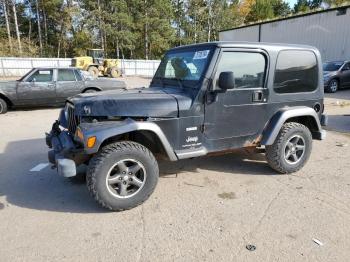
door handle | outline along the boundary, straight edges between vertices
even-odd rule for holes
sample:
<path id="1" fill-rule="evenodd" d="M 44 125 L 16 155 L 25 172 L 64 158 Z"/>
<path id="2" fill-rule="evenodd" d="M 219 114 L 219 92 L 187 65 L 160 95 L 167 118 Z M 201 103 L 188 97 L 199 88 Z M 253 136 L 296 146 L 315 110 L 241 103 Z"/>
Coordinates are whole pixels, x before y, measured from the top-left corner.
<path id="1" fill-rule="evenodd" d="M 52 88 L 50 87 L 55 87 L 55 85 L 53 84 L 48 84 L 48 87 Z"/>
<path id="2" fill-rule="evenodd" d="M 253 94 L 252 101 L 255 102 L 262 102 L 263 100 L 263 92 L 261 91 L 254 91 Z"/>

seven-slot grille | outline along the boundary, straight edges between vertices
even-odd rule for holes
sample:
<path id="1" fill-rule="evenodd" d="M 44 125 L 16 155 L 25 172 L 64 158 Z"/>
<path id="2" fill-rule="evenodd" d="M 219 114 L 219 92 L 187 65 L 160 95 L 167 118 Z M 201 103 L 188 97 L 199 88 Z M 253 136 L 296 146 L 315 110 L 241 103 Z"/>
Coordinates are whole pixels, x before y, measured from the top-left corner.
<path id="1" fill-rule="evenodd" d="M 68 130 L 71 135 L 74 135 L 76 131 L 76 129 L 80 122 L 80 118 L 79 117 L 75 115 L 75 111 L 74 106 L 68 103 L 67 104 L 67 116 Z"/>

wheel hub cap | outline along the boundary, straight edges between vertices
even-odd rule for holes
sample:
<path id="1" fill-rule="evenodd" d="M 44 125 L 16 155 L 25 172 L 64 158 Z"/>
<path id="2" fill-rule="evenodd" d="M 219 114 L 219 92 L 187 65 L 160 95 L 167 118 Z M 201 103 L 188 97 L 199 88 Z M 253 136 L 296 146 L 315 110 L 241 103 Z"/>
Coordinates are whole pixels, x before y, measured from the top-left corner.
<path id="1" fill-rule="evenodd" d="M 129 198 L 137 194 L 143 187 L 145 183 L 146 179 L 146 171 L 142 163 L 134 159 L 126 159 L 119 161 L 114 165 L 113 164 L 106 177 L 106 185 L 108 190 L 114 197 L 121 198 Z"/>
<path id="2" fill-rule="evenodd" d="M 301 160 L 304 155 L 305 151 L 305 145 L 306 147 L 305 141 L 303 137 L 299 135 L 293 135 L 287 142 L 285 146 L 284 153 L 284 158 L 287 163 L 292 165 L 296 164 Z"/>

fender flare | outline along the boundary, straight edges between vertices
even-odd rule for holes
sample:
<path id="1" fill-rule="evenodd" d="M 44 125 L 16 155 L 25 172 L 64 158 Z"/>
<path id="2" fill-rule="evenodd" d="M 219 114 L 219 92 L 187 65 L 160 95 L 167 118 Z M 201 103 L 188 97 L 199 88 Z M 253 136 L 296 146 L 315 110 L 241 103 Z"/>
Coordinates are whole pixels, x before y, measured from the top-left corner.
<path id="1" fill-rule="evenodd" d="M 82 92 L 83 93 L 84 93 L 88 90 L 89 90 L 104 91 L 102 89 L 94 86 L 88 86 L 90 87 L 85 87 Z"/>
<path id="2" fill-rule="evenodd" d="M 97 152 L 104 141 L 112 137 L 124 134 L 135 131 L 142 130 L 153 132 L 157 136 L 161 142 L 164 148 L 166 153 L 171 161 L 176 161 L 178 159 L 173 149 L 165 135 L 161 129 L 156 123 L 146 121 L 142 122 L 133 120 L 129 118 L 125 120 L 118 122 L 111 121 L 102 125 L 99 125 L 87 123 L 81 123 L 79 126 L 84 135 L 84 145 L 86 145 L 86 141 L 88 137 L 95 136 L 96 140 L 95 144 L 93 148 L 85 148 L 85 152 L 88 154 L 93 154 Z"/>
<path id="3" fill-rule="evenodd" d="M 261 145 L 272 145 L 277 137 L 279 132 L 283 125 L 288 119 L 296 117 L 306 116 L 311 117 L 315 120 L 317 127 L 316 132 L 322 133 L 322 129 L 319 118 L 315 110 L 309 107 L 292 107 L 290 108 L 286 108 L 281 110 L 276 113 L 268 123 L 266 127 L 263 132 L 262 136 Z"/>

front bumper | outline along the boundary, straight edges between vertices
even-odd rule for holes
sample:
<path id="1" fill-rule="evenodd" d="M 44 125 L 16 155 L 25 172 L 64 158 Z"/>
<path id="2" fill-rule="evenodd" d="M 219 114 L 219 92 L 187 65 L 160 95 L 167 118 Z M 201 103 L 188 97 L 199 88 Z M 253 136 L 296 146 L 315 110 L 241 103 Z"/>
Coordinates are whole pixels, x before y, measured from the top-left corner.
<path id="1" fill-rule="evenodd" d="M 58 126 L 57 121 L 53 126 L 53 127 L 50 133 L 46 135 L 46 143 L 49 148 L 51 148 L 48 153 L 48 158 L 49 162 L 53 164 L 57 168 L 58 174 L 67 177 L 71 177 L 76 176 L 77 172 L 77 165 L 84 161 L 84 157 L 83 150 L 78 148 L 74 143 L 71 137 L 67 131 L 61 131 Z"/>

